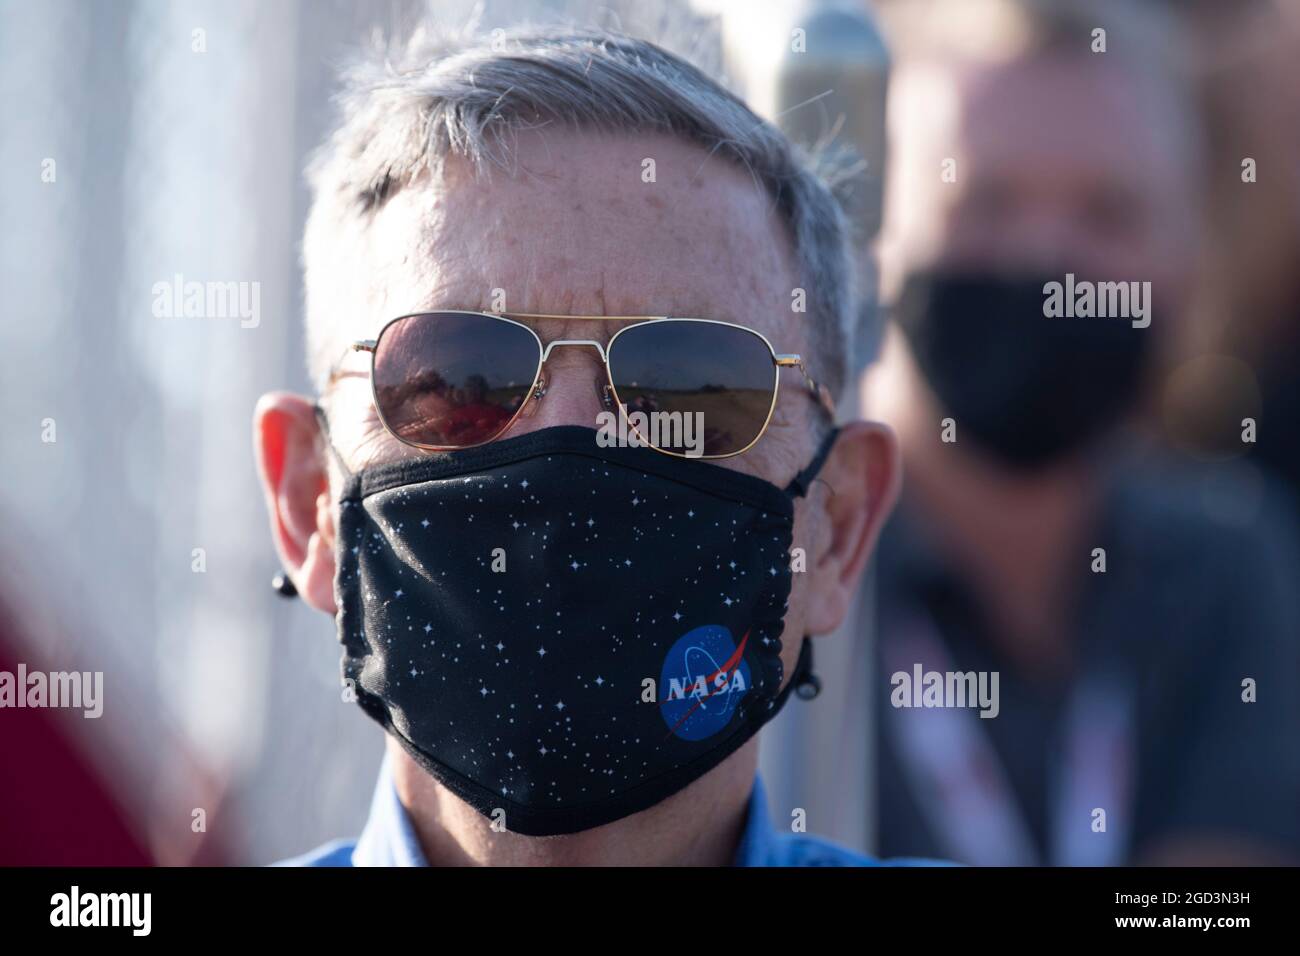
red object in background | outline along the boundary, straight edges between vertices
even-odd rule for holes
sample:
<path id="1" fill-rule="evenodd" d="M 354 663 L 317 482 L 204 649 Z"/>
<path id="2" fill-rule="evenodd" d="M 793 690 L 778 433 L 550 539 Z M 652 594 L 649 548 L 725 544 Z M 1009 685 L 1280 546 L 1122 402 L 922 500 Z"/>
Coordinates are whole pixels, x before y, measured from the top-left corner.
<path id="1" fill-rule="evenodd" d="M 130 866 L 151 865 L 155 862 L 137 834 L 128 815 L 111 794 L 94 765 L 81 753 L 66 725 L 68 720 L 83 720 L 80 711 L 66 712 L 42 708 L 0 708 L 0 865 L 117 865 Z M 10 621 L 0 614 L 0 669 L 15 675 L 17 667 L 13 652 L 17 645 L 7 630 Z"/>

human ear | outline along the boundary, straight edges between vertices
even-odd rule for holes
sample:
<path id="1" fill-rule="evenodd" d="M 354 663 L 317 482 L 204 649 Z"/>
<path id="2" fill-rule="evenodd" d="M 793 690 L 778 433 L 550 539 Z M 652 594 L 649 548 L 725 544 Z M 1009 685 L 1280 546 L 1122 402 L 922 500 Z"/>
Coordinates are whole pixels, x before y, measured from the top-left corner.
<path id="1" fill-rule="evenodd" d="M 287 393 L 268 393 L 259 400 L 254 414 L 254 439 L 257 462 L 273 538 L 285 571 L 306 603 L 316 609 L 332 614 L 336 612 L 333 593 L 335 528 L 327 467 L 319 452 L 319 426 L 312 403 L 300 396 Z"/>
<path id="2" fill-rule="evenodd" d="M 824 634 L 835 630 L 842 623 L 854 601 L 858 582 L 882 528 L 895 503 L 901 482 L 901 459 L 896 438 L 889 426 L 876 422 L 859 421 L 843 426 L 817 483 L 826 485 L 818 497 L 824 512 L 821 524 L 829 537 L 813 557 L 808 583 L 810 590 L 804 629 L 811 634 Z"/>

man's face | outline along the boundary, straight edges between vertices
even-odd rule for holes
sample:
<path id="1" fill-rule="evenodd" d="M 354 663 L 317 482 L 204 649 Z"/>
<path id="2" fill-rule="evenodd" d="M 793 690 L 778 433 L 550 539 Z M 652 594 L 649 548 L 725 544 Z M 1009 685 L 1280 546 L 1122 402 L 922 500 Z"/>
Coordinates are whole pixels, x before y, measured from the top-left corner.
<path id="1" fill-rule="evenodd" d="M 338 333 L 339 354 L 351 340 L 374 338 L 387 320 L 408 313 L 443 308 L 489 311 L 504 292 L 504 311 L 589 315 L 616 314 L 672 315 L 719 319 L 749 326 L 765 335 L 777 351 L 807 353 L 807 337 L 789 303 L 796 283 L 786 233 L 765 191 L 741 170 L 677 139 L 610 137 L 555 132 L 522 136 L 516 149 L 517 171 L 476 178 L 455 160 L 437 180 L 418 182 L 399 191 L 377 214 L 364 247 L 365 259 L 354 264 L 356 313 Z M 350 469 L 428 454 L 398 441 L 379 422 L 366 375 L 366 354 L 351 354 L 342 365 L 347 372 L 325 396 L 333 443 Z M 503 438 L 562 424 L 595 428 L 603 406 L 598 386 L 604 379 L 599 354 L 589 347 L 555 348 L 545 367 L 547 394 L 527 408 Z M 815 405 L 807 398 L 796 370 L 783 371 L 778 404 L 767 432 L 752 450 L 716 464 L 758 475 L 782 487 L 812 457 Z M 581 339 L 605 343 L 619 324 L 549 320 L 534 325 L 542 340 Z M 787 620 L 786 671 L 791 671 L 802 627 L 803 583 L 797 579 Z M 808 519 L 796 521 L 795 544 L 807 547 Z M 655 160 L 655 182 L 643 181 L 644 159 Z"/>
<path id="2" fill-rule="evenodd" d="M 997 66 L 918 64 L 900 70 L 892 96 L 891 206 L 885 255 L 891 289 L 912 269 L 943 266 L 1072 273 L 1101 280 L 1150 280 L 1156 295 L 1168 302 L 1180 299 L 1189 268 L 1194 216 L 1188 202 L 1195 167 L 1184 131 L 1175 125 L 1180 109 L 1163 99 L 1165 88 L 1148 75 L 1100 55 L 1039 57 Z"/>

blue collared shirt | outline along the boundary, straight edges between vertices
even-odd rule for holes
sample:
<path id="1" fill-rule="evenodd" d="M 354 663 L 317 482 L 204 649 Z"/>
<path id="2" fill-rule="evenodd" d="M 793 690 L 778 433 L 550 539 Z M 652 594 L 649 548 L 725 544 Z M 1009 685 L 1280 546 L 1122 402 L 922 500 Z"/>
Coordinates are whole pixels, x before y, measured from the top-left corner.
<path id="1" fill-rule="evenodd" d="M 389 763 L 385 756 L 374 794 L 368 820 L 358 840 L 335 840 L 308 853 L 276 864 L 286 866 L 428 866 L 409 815 L 399 799 Z M 812 835 L 777 832 L 769 817 L 766 794 L 760 777 L 756 776 L 748 805 L 746 822 L 733 864 L 742 867 L 876 866 L 878 861 Z"/>

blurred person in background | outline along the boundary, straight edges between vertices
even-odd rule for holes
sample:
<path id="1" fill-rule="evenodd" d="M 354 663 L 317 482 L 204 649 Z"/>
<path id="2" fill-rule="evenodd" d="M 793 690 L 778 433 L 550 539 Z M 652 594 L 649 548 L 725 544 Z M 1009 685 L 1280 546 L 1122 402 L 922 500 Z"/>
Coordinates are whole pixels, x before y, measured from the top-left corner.
<path id="1" fill-rule="evenodd" d="M 1207 499 L 1194 473 L 1141 442 L 1126 427 L 1180 335 L 1201 256 L 1204 150 L 1195 104 L 1181 75 L 1178 23 L 1153 5 L 1119 0 L 940 0 L 886 6 L 886 25 L 899 57 L 891 93 L 882 283 L 895 317 L 882 362 L 864 381 L 864 402 L 899 431 L 907 489 L 878 552 L 878 850 L 986 864 L 1255 863 L 1294 861 L 1300 838 L 1300 698 L 1294 582 L 1299 571 L 1290 511 L 1270 493 L 1250 521 Z M 979 705 L 934 693 L 930 675 L 983 674 L 993 694 Z M 1132 283 L 1129 302 L 1096 294 L 1089 307 L 1081 290 L 1106 282 Z M 1226 478 L 1214 485 L 1221 500 L 1249 493 Z"/>
<path id="2" fill-rule="evenodd" d="M 831 192 L 779 132 L 695 68 L 649 43 L 604 32 L 539 31 L 440 46 L 419 35 L 395 66 L 352 74 L 342 121 L 312 167 L 313 204 L 304 239 L 308 350 L 320 401 L 272 393 L 256 409 L 256 443 L 274 540 L 296 594 L 337 620 L 348 692 L 388 732 L 387 755 L 364 832 L 290 862 L 317 865 L 532 864 L 861 865 L 869 859 L 812 837 L 775 830 L 756 773 L 758 730 L 790 696 L 814 688 L 808 637 L 839 626 L 897 488 L 896 446 L 887 427 L 860 421 L 833 428 L 853 301 L 845 219 Z M 602 447 L 594 426 L 617 402 L 701 401 L 706 461 L 688 461 L 668 447 Z M 807 314 L 790 309 L 793 289 L 807 289 Z M 635 322 L 658 314 L 720 321 Z M 792 574 L 788 551 L 793 541 L 807 562 Z"/>

